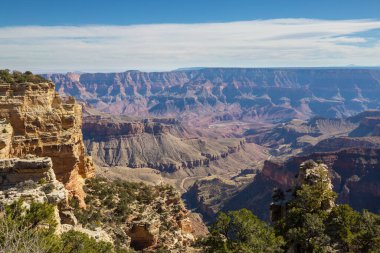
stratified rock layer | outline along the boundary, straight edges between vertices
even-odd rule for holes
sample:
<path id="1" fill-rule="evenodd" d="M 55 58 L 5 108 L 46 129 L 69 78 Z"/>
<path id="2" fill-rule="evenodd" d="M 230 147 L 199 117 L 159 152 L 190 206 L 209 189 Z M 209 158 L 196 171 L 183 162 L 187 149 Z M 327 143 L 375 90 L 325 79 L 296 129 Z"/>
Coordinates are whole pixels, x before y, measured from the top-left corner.
<path id="1" fill-rule="evenodd" d="M 230 139 L 226 138 L 214 140 L 210 139 L 194 138 L 183 138 L 171 133 L 177 131 L 173 128 L 180 128 L 174 120 L 164 119 L 156 119 L 134 120 L 128 120 L 112 117 L 93 116 L 84 118 L 83 130 L 86 148 L 88 152 L 92 154 L 96 163 L 103 166 L 126 166 L 134 168 L 148 167 L 157 169 L 161 171 L 172 172 L 187 168 L 192 168 L 202 166 L 208 166 L 210 162 L 225 158 L 231 154 L 236 153 L 245 146 L 245 139 Z"/>
<path id="2" fill-rule="evenodd" d="M 26 83 L 0 84 L 0 112 L 1 126 L 2 130 L 0 135 L 0 154 L 1 158 L 10 158 L 14 157 L 23 158 L 31 154 L 40 157 L 50 157 L 52 161 L 54 171 L 58 180 L 63 183 L 70 192 L 82 200 L 84 195 L 82 187 L 84 178 L 94 175 L 94 168 L 91 159 L 85 155 L 81 128 L 82 124 L 82 115 L 81 106 L 72 99 L 63 99 L 56 93 L 54 84 L 47 82 L 45 83 Z"/>

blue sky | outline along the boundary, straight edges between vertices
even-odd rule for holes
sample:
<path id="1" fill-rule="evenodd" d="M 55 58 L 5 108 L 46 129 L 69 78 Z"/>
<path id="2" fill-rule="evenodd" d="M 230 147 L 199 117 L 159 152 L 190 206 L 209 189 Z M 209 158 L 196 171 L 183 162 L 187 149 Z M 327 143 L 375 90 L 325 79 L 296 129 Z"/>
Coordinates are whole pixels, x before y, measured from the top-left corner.
<path id="1" fill-rule="evenodd" d="M 0 17 L 0 26 L 30 25 L 73 25 L 96 24 L 121 25 L 163 23 L 193 23 L 224 22 L 263 19 L 294 18 L 325 19 L 379 19 L 380 1 L 375 0 L 259 0 L 139 0 L 35 0 L 1 0 Z"/>
<path id="2" fill-rule="evenodd" d="M 92 72 L 122 71 L 129 69 L 137 69 L 149 71 L 174 69 L 184 67 L 204 66 L 215 67 L 278 67 L 345 66 L 349 65 L 380 66 L 380 0 L 322 0 L 318 1 L 280 0 L 236 0 L 232 1 L 200 0 L 187 1 L 151 0 L 122 1 L 46 0 L 1 0 L 0 17 L 0 68 L 5 68 L 43 72 L 87 71 Z"/>

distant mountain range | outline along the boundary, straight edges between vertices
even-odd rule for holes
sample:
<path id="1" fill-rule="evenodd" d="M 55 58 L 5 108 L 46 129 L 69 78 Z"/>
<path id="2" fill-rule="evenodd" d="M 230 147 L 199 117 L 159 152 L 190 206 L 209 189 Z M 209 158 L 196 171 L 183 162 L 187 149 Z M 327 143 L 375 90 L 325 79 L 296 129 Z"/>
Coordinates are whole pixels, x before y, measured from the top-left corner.
<path id="1" fill-rule="evenodd" d="M 185 117 L 190 113 L 202 118 L 206 117 L 209 122 L 221 119 L 238 120 L 257 120 L 284 121 L 295 118 L 308 118 L 315 115 L 330 117 L 346 117 L 368 109 L 377 109 L 380 105 L 380 68 L 356 68 L 259 68 L 255 69 L 243 68 L 210 68 L 182 70 L 167 72 L 151 72 L 129 71 L 121 73 L 84 73 L 50 74 L 43 75 L 55 83 L 59 92 L 66 95 L 70 95 L 101 111 L 116 114 L 155 116 L 178 116 Z"/>

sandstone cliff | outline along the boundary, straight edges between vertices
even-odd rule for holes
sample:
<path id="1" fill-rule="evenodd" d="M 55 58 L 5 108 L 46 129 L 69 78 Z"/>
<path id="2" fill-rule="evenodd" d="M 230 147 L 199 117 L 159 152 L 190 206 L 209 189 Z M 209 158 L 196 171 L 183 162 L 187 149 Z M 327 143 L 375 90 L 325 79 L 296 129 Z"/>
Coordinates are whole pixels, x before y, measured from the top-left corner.
<path id="1" fill-rule="evenodd" d="M 91 159 L 85 155 L 81 128 L 82 124 L 82 117 L 81 106 L 71 98 L 63 99 L 56 93 L 54 84 L 47 82 L 31 83 L 32 82 L 21 83 L 0 83 L 0 124 L 2 130 L 0 134 L 0 154 L 1 158 L 10 158 L 14 157 L 23 158 L 31 154 L 41 157 L 50 157 L 52 161 L 54 171 L 58 180 L 64 184 L 71 194 L 76 196 L 83 200 L 84 194 L 82 188 L 84 178 L 90 177 L 94 175 L 94 168 Z"/>

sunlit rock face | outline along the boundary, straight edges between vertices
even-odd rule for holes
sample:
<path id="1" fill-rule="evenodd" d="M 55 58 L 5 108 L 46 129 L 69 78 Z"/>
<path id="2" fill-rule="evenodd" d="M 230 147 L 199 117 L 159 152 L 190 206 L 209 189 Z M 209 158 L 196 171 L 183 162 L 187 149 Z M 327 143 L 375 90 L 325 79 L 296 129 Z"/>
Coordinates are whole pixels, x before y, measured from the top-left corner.
<path id="1" fill-rule="evenodd" d="M 31 155 L 39 157 L 49 157 L 52 163 L 52 167 L 58 181 L 62 182 L 72 195 L 76 195 L 78 198 L 83 199 L 84 195 L 82 188 L 83 182 L 86 177 L 91 177 L 94 173 L 94 168 L 91 159 L 85 155 L 81 126 L 82 126 L 82 110 L 80 105 L 70 98 L 63 99 L 56 93 L 54 84 L 47 82 L 41 83 L 14 83 L 10 84 L 4 83 L 0 84 L 0 125 L 1 129 L 0 140 L 0 158 L 25 158 Z"/>

